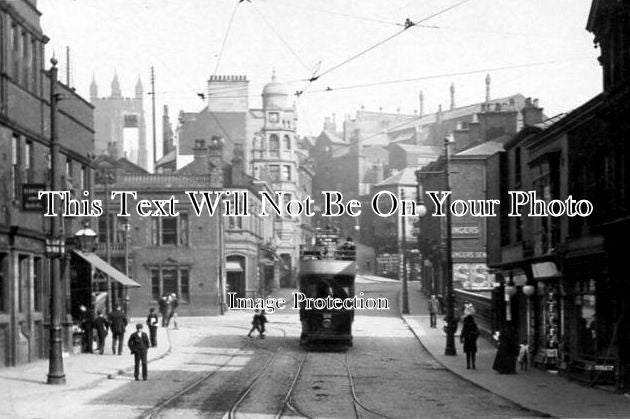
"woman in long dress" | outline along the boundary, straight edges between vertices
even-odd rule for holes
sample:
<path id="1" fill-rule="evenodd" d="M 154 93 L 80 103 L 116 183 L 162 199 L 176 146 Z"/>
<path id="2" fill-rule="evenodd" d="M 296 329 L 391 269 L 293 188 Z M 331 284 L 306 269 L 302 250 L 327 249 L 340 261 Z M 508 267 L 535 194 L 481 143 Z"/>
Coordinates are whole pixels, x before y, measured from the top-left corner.
<path id="1" fill-rule="evenodd" d="M 501 331 L 499 335 L 499 340 L 497 353 L 493 365 L 493 369 L 497 371 L 501 374 L 516 374 L 516 361 L 519 351 L 519 343 L 517 333 L 515 327 L 511 322 L 507 322 L 505 326 Z"/>

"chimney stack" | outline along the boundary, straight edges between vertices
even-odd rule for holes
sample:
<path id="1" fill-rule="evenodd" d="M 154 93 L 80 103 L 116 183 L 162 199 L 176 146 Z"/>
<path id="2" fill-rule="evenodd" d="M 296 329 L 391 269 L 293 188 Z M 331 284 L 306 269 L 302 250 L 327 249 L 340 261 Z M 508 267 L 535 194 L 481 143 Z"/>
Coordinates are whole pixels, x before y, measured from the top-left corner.
<path id="1" fill-rule="evenodd" d="M 453 83 L 451 83 L 450 88 L 450 110 L 453 110 L 455 107 L 455 88 Z"/>
<path id="2" fill-rule="evenodd" d="M 521 111 L 523 118 L 523 126 L 533 126 L 537 124 L 542 122 L 543 118 L 543 108 L 538 107 L 538 99 L 533 99 L 533 102 L 531 98 L 526 98 L 524 107 Z"/>

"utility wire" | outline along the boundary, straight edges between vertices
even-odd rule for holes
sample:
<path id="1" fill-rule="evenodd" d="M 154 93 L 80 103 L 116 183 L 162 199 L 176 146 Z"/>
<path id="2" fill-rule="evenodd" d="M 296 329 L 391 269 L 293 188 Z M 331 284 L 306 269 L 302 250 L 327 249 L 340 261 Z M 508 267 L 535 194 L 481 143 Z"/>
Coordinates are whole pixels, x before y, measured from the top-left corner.
<path id="1" fill-rule="evenodd" d="M 405 23 L 404 28 L 396 32 L 383 40 L 350 57 L 317 75 L 312 76 L 308 81 L 313 82 L 325 75 L 356 59 L 393 39 L 397 37 L 410 28 L 444 13 L 445 13 L 470 1 L 471 0 L 462 0 L 429 16 L 414 22 L 408 19 Z"/>
<path id="2" fill-rule="evenodd" d="M 279 33 L 275 28 L 258 8 L 254 2 L 254 9 L 261 18 L 263 22 L 267 25 L 276 36 L 287 48 L 307 71 L 311 71 L 313 68 L 309 67 L 289 44 Z"/>
<path id="3" fill-rule="evenodd" d="M 482 73 L 502 71 L 546 65 L 559 64 L 582 59 L 593 59 L 589 56 L 562 59 L 519 64 L 506 66 L 492 67 L 461 72 L 443 73 L 412 78 L 388 80 L 377 82 L 343 86 L 337 87 L 327 87 L 322 89 L 308 91 L 309 94 L 320 93 L 327 93 L 355 89 L 374 87 L 395 84 L 443 78 L 476 74 Z M 246 95 L 223 95 L 222 93 L 221 98 L 241 98 Z M 220 93 L 236 92 L 237 88 L 230 88 Z M 306 90 L 302 90 L 301 95 L 306 93 Z M 289 82 L 292 83 L 298 82 L 297 80 Z"/>

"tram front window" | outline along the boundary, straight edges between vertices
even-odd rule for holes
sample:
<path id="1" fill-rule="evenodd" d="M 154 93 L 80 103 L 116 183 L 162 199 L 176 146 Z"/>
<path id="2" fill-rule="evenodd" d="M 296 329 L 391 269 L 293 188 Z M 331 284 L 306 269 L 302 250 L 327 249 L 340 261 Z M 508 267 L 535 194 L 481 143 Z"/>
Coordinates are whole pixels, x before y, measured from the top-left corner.
<path id="1" fill-rule="evenodd" d="M 317 277 L 315 278 L 309 278 L 306 282 L 305 280 L 302 292 L 304 292 L 308 298 L 327 298 L 327 297 L 344 299 L 350 297 L 351 297 L 351 280 L 348 280 L 342 277 L 329 277 L 327 278 Z"/>

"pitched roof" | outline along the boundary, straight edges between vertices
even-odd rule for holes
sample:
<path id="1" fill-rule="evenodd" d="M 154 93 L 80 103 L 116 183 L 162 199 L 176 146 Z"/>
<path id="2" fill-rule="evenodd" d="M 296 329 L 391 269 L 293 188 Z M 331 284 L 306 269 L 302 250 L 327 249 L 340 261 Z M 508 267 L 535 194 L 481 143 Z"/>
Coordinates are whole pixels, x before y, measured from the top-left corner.
<path id="1" fill-rule="evenodd" d="M 496 141 L 487 141 L 456 153 L 451 157 L 455 158 L 460 157 L 485 156 L 490 156 L 504 149 L 502 142 Z"/>
<path id="2" fill-rule="evenodd" d="M 486 101 L 455 108 L 451 110 L 443 110 L 441 114 L 442 120 L 449 120 L 481 112 L 481 105 L 485 105 Z M 408 123 L 397 126 L 390 130 L 390 134 L 418 126 L 422 126 L 435 123 L 437 119 L 437 113 L 432 113 L 415 118 Z M 511 99 L 513 99 L 515 110 L 520 110 L 524 106 L 525 98 L 522 94 L 518 93 L 517 94 L 505 97 L 490 100 L 488 103 L 492 107 L 497 104 L 509 104 Z"/>
<path id="3" fill-rule="evenodd" d="M 401 170 L 374 186 L 379 187 L 393 185 L 417 185 L 417 180 L 415 174 L 416 168 L 406 168 Z"/>
<path id="4" fill-rule="evenodd" d="M 434 146 L 416 145 L 401 143 L 393 143 L 388 147 L 398 147 L 407 153 L 439 155 L 442 149 L 441 147 Z"/>
<path id="5" fill-rule="evenodd" d="M 156 163 L 156 166 L 159 166 L 167 164 L 172 162 L 176 160 L 176 149 L 173 149 L 168 153 L 160 158 Z"/>

